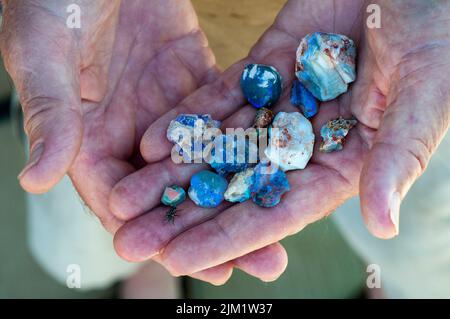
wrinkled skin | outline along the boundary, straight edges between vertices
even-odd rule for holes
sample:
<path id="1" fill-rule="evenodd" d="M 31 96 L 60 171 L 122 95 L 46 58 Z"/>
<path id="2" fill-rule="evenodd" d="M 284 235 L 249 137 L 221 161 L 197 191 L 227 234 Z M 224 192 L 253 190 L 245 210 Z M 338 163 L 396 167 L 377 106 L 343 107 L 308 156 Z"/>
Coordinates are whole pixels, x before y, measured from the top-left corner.
<path id="1" fill-rule="evenodd" d="M 101 1 L 76 1 L 81 10 L 81 29 L 69 29 L 66 25 L 66 7 L 75 1 L 12 0 L 3 2 L 4 16 L 0 45 L 5 64 L 16 86 L 24 112 L 24 126 L 30 142 L 31 155 L 28 164 L 19 176 L 20 183 L 28 192 L 39 193 L 46 192 L 67 173 L 84 201 L 99 218 L 108 231 L 114 233 L 124 222 L 109 212 L 108 201 L 112 188 L 117 182 L 143 165 L 143 161 L 139 153 L 139 143 L 144 131 L 156 120 L 201 86 L 217 79 L 219 71 L 206 39 L 199 27 L 196 15 L 189 1 L 128 0 L 123 2 L 107 0 Z M 215 284 L 223 283 L 231 274 L 234 265 L 263 279 L 269 280 L 274 268 L 286 265 L 286 254 L 280 244 L 274 244 L 247 257 L 192 275 Z M 267 259 L 273 263 L 255 269 L 259 257 Z M 155 179 L 149 179 L 146 183 L 156 185 Z"/>
<path id="2" fill-rule="evenodd" d="M 450 66 L 449 21 L 450 1 L 378 1 L 382 11 L 382 29 L 366 29 L 366 2 L 353 0 L 339 1 L 293 1 L 288 2 L 275 21 L 250 52 L 248 57 L 226 70 L 218 79 L 197 91 L 179 105 L 152 124 L 144 135 L 141 145 L 141 153 L 149 165 L 125 178 L 116 185 L 110 198 L 110 206 L 113 213 L 125 220 L 131 220 L 116 233 L 115 242 L 118 253 L 126 259 L 143 260 L 157 254 L 167 268 L 174 274 L 187 274 L 220 264 L 275 242 L 296 233 L 309 224 L 326 216 L 347 199 L 359 193 L 361 197 L 362 212 L 369 230 L 377 237 L 390 238 L 398 234 L 398 214 L 400 202 L 414 181 L 420 176 L 448 128 L 449 120 L 450 84 L 446 79 Z M 196 207 L 190 202 L 185 203 L 174 228 L 161 228 L 159 222 L 165 211 L 158 206 L 158 197 L 165 185 L 175 182 L 187 184 L 191 175 L 198 167 L 174 166 L 168 157 L 171 145 L 164 137 L 165 128 L 177 113 L 208 111 L 215 118 L 224 120 L 224 127 L 250 127 L 256 110 L 246 105 L 239 87 L 239 76 L 247 63 L 260 63 L 273 65 L 279 70 L 288 89 L 292 81 L 296 47 L 303 36 L 314 31 L 343 33 L 354 39 L 359 49 L 358 79 L 348 93 L 331 102 L 322 103 L 319 113 L 312 121 L 317 136 L 322 125 L 328 120 L 341 116 L 348 118 L 355 116 L 360 122 L 350 133 L 343 151 L 329 154 L 317 152 L 320 143 L 316 143 L 314 156 L 306 169 L 288 173 L 291 189 L 276 208 L 268 209 L 259 208 L 249 201 L 235 206 L 227 204 L 214 209 L 206 210 Z M 289 102 L 289 93 L 286 89 L 280 101 L 273 109 L 277 111 L 295 111 Z M 146 183 L 149 178 L 158 178 L 159 186 Z M 218 94 L 218 88 L 228 87 L 226 94 Z"/>

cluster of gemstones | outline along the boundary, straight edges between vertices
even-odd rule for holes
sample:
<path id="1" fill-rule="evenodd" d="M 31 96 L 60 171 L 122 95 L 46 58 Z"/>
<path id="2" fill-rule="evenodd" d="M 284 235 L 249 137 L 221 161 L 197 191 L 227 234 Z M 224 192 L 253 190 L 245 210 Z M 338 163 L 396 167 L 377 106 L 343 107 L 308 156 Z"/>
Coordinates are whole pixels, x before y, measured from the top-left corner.
<path id="1" fill-rule="evenodd" d="M 274 207 L 281 201 L 282 195 L 291 189 L 285 171 L 305 169 L 313 154 L 315 138 L 310 120 L 319 112 L 319 102 L 333 100 L 348 90 L 348 85 L 356 79 L 355 65 L 356 49 L 352 40 L 342 35 L 316 32 L 306 36 L 301 42 L 297 50 L 295 68 L 296 78 L 291 87 L 290 103 L 300 111 L 273 113 L 269 108 L 277 103 L 283 91 L 283 79 L 277 70 L 272 66 L 257 64 L 248 64 L 242 74 L 240 83 L 243 94 L 248 102 L 257 109 L 253 125 L 259 135 L 267 130 L 268 143 L 262 155 L 253 161 L 248 160 L 250 154 L 258 154 L 258 145 L 248 140 L 237 140 L 234 135 L 227 135 L 220 132 L 220 122 L 212 119 L 210 115 L 182 114 L 170 123 L 167 133 L 168 139 L 176 145 L 175 151 L 186 159 L 192 160 L 191 151 L 196 150 L 203 154 L 208 143 L 214 141 L 214 146 L 209 152 L 209 164 L 214 171 L 202 170 L 192 176 L 188 193 L 189 198 L 199 207 L 212 208 L 219 206 L 224 200 L 235 203 L 250 200 L 261 207 Z M 324 124 L 320 132 L 322 140 L 319 150 L 326 153 L 342 150 L 348 132 L 356 124 L 356 120 L 339 118 L 331 120 Z M 173 220 L 177 207 L 186 197 L 185 191 L 179 186 L 173 185 L 166 188 L 161 199 L 163 204 L 172 207 L 167 214 L 167 220 Z M 219 136 L 202 137 L 202 133 L 211 128 L 219 130 Z M 243 160 L 238 155 L 238 149 L 244 149 Z M 194 129 L 200 129 L 200 134 L 194 135 Z"/>

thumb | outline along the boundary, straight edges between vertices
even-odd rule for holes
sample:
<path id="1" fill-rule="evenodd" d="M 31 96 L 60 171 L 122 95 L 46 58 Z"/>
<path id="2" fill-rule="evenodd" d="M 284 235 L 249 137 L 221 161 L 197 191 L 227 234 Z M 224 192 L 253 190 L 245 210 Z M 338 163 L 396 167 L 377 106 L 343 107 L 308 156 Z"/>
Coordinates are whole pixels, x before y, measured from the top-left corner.
<path id="1" fill-rule="evenodd" d="M 0 41 L 0 46 L 5 65 L 17 89 L 24 114 L 24 128 L 29 138 L 30 154 L 28 162 L 19 176 L 20 183 L 25 190 L 35 193 L 46 192 L 62 178 L 70 167 L 80 148 L 82 137 L 81 104 L 76 55 L 68 29 L 63 27 L 43 28 L 33 19 L 40 19 L 29 14 L 28 19 L 21 19 L 20 14 L 9 13 L 6 5 Z"/>
<path id="2" fill-rule="evenodd" d="M 446 72 L 430 67 L 428 71 L 410 72 L 397 83 L 395 90 L 390 89 L 387 99 L 387 108 L 382 118 L 371 149 L 368 154 L 361 174 L 360 189 L 361 209 L 368 228 L 375 236 L 386 239 L 396 236 L 399 232 L 400 205 L 407 192 L 419 176 L 424 172 L 431 157 L 447 130 L 450 117 L 450 87 L 445 78 Z"/>

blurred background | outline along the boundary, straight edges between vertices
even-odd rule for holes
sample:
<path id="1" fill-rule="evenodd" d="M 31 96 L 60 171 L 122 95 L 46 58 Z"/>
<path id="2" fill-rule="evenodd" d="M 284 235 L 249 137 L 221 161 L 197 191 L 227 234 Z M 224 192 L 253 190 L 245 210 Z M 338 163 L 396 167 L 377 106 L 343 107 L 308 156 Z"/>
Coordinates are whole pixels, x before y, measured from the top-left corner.
<path id="1" fill-rule="evenodd" d="M 361 261 L 343 239 L 329 218 L 308 227 L 300 233 L 283 241 L 289 256 L 289 264 L 287 270 L 275 283 L 264 283 L 236 270 L 228 283 L 220 287 L 215 287 L 190 278 L 183 278 L 183 288 L 185 297 L 196 298 L 353 298 L 364 297 L 364 290 L 367 273 L 365 264 Z M 2 148 L 0 157 L 0 298 L 104 298 L 117 297 L 117 284 L 105 289 L 90 291 L 70 289 L 54 280 L 41 269 L 30 254 L 27 244 L 26 205 L 25 196 L 19 185 L 16 177 L 25 163 L 24 146 L 20 144 L 18 136 L 22 128 L 15 114 L 10 114 L 11 83 L 1 66 L 0 75 L 0 141 Z M 259 37 L 272 22 L 285 1 L 281 0 L 194 0 L 201 24 L 209 39 L 218 61 L 223 68 L 244 57 Z"/>

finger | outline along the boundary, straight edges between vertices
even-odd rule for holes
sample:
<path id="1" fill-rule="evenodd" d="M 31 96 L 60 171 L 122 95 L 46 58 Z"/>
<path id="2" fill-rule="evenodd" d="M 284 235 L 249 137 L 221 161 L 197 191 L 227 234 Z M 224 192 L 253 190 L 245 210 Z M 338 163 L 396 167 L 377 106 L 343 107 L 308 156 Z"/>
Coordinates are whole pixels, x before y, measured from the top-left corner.
<path id="1" fill-rule="evenodd" d="M 233 272 L 233 264 L 230 262 L 228 262 L 202 271 L 194 273 L 188 276 L 196 279 L 207 282 L 213 285 L 218 286 L 224 285 L 231 277 Z"/>
<path id="2" fill-rule="evenodd" d="M 225 284 L 230 278 L 235 267 L 265 282 L 275 281 L 284 271 L 287 265 L 287 253 L 281 244 L 276 243 L 255 251 L 229 262 L 224 263 L 211 268 L 205 269 L 189 275 L 189 276 L 212 284 L 217 286 Z M 162 262 L 158 255 L 153 258 L 160 263 Z"/>
<path id="3" fill-rule="evenodd" d="M 267 246 L 231 261 L 190 275 L 190 277 L 209 282 L 215 285 L 224 285 L 230 278 L 234 267 L 239 269 L 254 277 L 258 278 L 265 282 L 275 281 L 285 270 L 287 266 L 287 254 L 282 245 L 278 243 L 274 243 L 274 244 Z"/>
<path id="4" fill-rule="evenodd" d="M 251 275 L 265 282 L 275 281 L 285 270 L 287 266 L 288 260 L 287 254 L 283 246 L 279 243 L 275 243 L 252 252 L 244 256 L 238 258 L 233 261 L 234 266 Z"/>
<path id="5" fill-rule="evenodd" d="M 125 221 L 129 220 L 141 215 L 160 204 L 160 199 L 164 188 L 168 185 L 176 184 L 185 187 L 193 174 L 205 168 L 205 165 L 185 164 L 176 164 L 169 159 L 150 165 L 148 165 L 123 179 L 114 187 L 111 193 L 109 201 L 109 206 L 112 213 L 118 218 Z"/>
<path id="6" fill-rule="evenodd" d="M 127 260 L 133 262 L 139 262 L 147 260 L 159 254 L 162 248 L 169 243 L 171 239 L 193 226 L 203 222 L 215 216 L 229 206 L 229 203 L 225 203 L 218 207 L 211 209 L 206 209 L 196 206 L 192 201 L 187 201 L 178 207 L 178 212 L 173 223 L 167 220 L 166 215 L 169 208 L 165 206 L 159 207 L 140 217 L 125 223 L 116 233 L 114 239 L 114 246 L 118 255 Z"/>
<path id="7" fill-rule="evenodd" d="M 353 85 L 351 92 L 351 109 L 354 116 L 366 127 L 372 129 L 377 129 L 380 123 L 386 107 L 386 96 L 388 89 L 386 85 L 387 81 L 379 68 L 377 61 L 374 58 L 372 52 L 365 43 L 361 43 L 362 51 L 359 55 L 357 80 Z"/>
<path id="8" fill-rule="evenodd" d="M 41 16 L 36 17 L 25 10 L 15 10 L 19 12 L 13 15 L 9 14 L 12 3 L 8 2 L 5 11 L 2 32 L 0 38 L 0 45 L 5 65 L 17 89 L 24 113 L 24 127 L 29 138 L 30 148 L 30 156 L 27 164 L 19 176 L 20 182 L 24 189 L 30 192 L 39 193 L 47 191 L 59 181 L 67 171 L 74 159 L 80 147 L 83 127 L 81 122 L 80 91 L 78 76 L 78 61 L 69 28 L 57 28 L 48 32 L 40 33 L 38 37 L 32 30 L 39 30 Z M 26 24 L 17 22 L 22 19 L 26 19 Z"/>
<path id="9" fill-rule="evenodd" d="M 401 72 L 406 72 L 407 76 L 398 73 L 399 81 L 395 81 L 396 87 L 388 94 L 388 106 L 376 136 L 371 150 L 367 157 L 361 176 L 360 191 L 362 211 L 366 223 L 370 231 L 376 236 L 382 238 L 391 238 L 399 233 L 399 217 L 400 203 L 416 179 L 424 172 L 431 156 L 440 142 L 448 127 L 450 112 L 450 92 L 448 82 L 445 78 L 445 72 L 437 66 L 419 67 L 425 71 L 415 72 L 417 65 L 406 64 Z"/>

